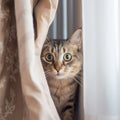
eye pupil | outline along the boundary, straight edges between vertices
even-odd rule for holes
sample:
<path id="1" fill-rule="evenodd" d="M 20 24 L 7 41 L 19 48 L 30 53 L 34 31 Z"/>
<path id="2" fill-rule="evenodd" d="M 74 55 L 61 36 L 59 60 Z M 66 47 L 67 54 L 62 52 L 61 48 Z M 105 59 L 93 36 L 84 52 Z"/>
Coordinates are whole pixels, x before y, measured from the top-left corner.
<path id="1" fill-rule="evenodd" d="M 71 54 L 69 53 L 68 53 L 64 55 L 64 60 L 66 61 L 70 61 L 72 58 Z"/>
<path id="2" fill-rule="evenodd" d="M 68 53 L 66 56 L 66 59 L 70 59 L 70 55 Z"/>
<path id="3" fill-rule="evenodd" d="M 52 58 L 52 57 L 49 53 L 47 57 L 50 61 Z"/>
<path id="4" fill-rule="evenodd" d="M 49 62 L 51 62 L 53 60 L 53 56 L 49 53 L 47 55 L 46 53 L 45 59 Z"/>

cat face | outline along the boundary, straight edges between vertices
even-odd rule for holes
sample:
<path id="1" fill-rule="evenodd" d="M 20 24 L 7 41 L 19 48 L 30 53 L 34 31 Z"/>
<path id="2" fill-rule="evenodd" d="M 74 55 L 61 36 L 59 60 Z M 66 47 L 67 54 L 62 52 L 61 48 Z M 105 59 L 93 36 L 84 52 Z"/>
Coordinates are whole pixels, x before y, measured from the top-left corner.
<path id="1" fill-rule="evenodd" d="M 80 71 L 82 63 L 82 59 L 81 42 L 81 31 L 80 29 L 73 33 L 73 34 L 70 39 L 62 41 L 63 40 L 59 41 L 51 40 L 46 42 L 43 47 L 43 52 L 42 50 L 41 58 L 43 65 L 44 70 L 46 74 L 46 76 L 51 77 L 56 79 L 61 80 L 69 78 L 71 78 L 75 77 L 78 72 Z"/>

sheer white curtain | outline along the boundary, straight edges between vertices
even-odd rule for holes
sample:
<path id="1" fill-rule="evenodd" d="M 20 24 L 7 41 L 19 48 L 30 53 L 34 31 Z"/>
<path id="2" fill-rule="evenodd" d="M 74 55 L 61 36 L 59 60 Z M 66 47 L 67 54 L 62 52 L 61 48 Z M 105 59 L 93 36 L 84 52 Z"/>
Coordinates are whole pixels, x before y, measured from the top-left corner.
<path id="1" fill-rule="evenodd" d="M 82 2 L 83 14 L 83 22 L 84 54 L 84 104 L 85 116 L 85 120 L 120 120 L 120 1 L 118 0 L 83 0 Z"/>

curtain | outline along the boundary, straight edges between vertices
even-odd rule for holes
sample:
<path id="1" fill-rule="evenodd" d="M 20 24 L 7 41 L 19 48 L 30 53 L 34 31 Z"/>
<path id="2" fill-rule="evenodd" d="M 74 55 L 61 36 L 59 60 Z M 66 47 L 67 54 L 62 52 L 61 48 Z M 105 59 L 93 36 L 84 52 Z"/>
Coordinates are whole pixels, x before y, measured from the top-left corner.
<path id="1" fill-rule="evenodd" d="M 120 1 L 118 0 L 88 0 L 84 0 L 82 1 L 83 19 L 83 32 L 84 64 L 84 102 L 85 120 L 120 120 L 120 92 L 119 94 L 120 88 Z"/>
<path id="2" fill-rule="evenodd" d="M 120 87 L 120 47 L 119 37 L 120 31 L 120 0 L 90 0 L 92 1 L 84 0 L 82 2 L 82 7 L 80 0 L 60 0 L 58 9 L 57 14 L 49 32 L 49 36 L 54 39 L 64 39 L 68 38 L 73 31 L 78 28 L 82 26 L 83 32 L 83 39 L 84 67 L 84 84 L 83 89 L 84 110 L 85 120 L 120 120 L 120 93 L 119 95 Z M 12 64 L 16 69 L 13 71 L 13 67 L 6 67 L 8 72 L 12 70 L 9 74 L 5 72 L 5 76 L 8 76 L 0 79 L 0 120 L 9 120 L 14 119 L 21 120 L 20 116 L 28 116 L 30 117 L 23 119 L 36 120 L 41 119 L 45 120 L 50 119 L 60 120 L 58 116 L 53 103 L 49 94 L 48 86 L 47 86 L 42 67 L 39 68 L 34 66 L 42 66 L 38 58 L 46 35 L 49 27 L 54 17 L 54 13 L 58 4 L 54 4 L 54 0 L 50 2 L 51 4 L 44 4 L 44 2 L 48 3 L 49 0 L 45 0 L 41 5 L 38 1 L 34 5 L 32 0 L 28 1 L 20 0 L 22 1 L 15 1 L 17 29 L 18 47 L 20 67 L 20 72 L 16 63 L 17 59 L 17 45 L 15 41 L 11 43 L 10 39 L 7 47 L 11 49 L 6 49 L 7 53 L 6 61 L 7 65 Z M 52 15 L 51 19 L 41 19 L 46 18 L 46 14 L 40 14 L 36 11 L 40 9 L 49 8 L 48 5 L 55 5 L 55 9 L 51 9 L 54 11 Z M 34 13 L 37 26 L 36 31 L 37 31 L 35 43 L 34 40 L 34 34 L 32 12 L 35 7 L 34 12 L 39 14 L 35 14 Z M 2 42 L 1 42 L 4 38 L 2 31 L 0 33 L 0 52 L 4 50 Z M 81 112 L 78 112 L 78 120 L 83 120 Z M 9 61 L 8 58 L 12 58 L 13 62 Z M 23 106 L 25 106 L 26 110 L 22 110 Z M 4 67 L 1 59 L 0 64 Z M 24 26 L 29 23 L 30 27 L 26 26 Z M 23 111 L 27 111 L 25 115 L 24 115 Z M 42 90 L 46 88 L 46 92 Z M 48 14 L 50 9 L 47 9 Z M 19 77 L 19 72 L 22 74 Z M 47 108 L 42 106 L 47 105 Z M 45 103 L 41 104 L 43 100 Z M 21 13 L 23 13 L 21 18 Z M 42 15 L 45 17 L 40 17 Z M 33 75 L 34 71 L 36 73 Z M 45 28 L 45 31 L 42 29 Z M 44 31 L 44 34 L 41 33 Z M 81 105 L 78 107 L 81 108 Z M 9 47 L 10 45 L 13 47 Z"/>
<path id="3" fill-rule="evenodd" d="M 1 19 L 0 28 L 0 42 L 0 52 L 2 53 L 0 61 L 0 99 L 0 120 L 54 120 L 58 120 L 60 119 L 56 110 L 49 91 L 46 79 L 45 78 L 41 62 L 40 57 L 42 46 L 46 38 L 47 33 L 50 25 L 54 18 L 58 3 L 58 0 L 26 0 L 28 1 L 22 0 L 1 0 L 1 4 L 3 16 L 0 15 Z M 2 25 L 4 29 L 1 29 Z M 35 35 L 34 30 L 36 33 Z M 0 12 L 1 14 L 1 9 Z"/>

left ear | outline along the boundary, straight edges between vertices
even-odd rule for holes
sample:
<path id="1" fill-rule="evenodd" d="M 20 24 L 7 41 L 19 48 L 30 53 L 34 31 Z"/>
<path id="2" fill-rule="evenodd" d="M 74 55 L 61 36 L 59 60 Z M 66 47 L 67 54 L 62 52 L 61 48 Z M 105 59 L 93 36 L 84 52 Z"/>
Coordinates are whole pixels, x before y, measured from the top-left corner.
<path id="1" fill-rule="evenodd" d="M 69 40 L 71 44 L 79 46 L 79 48 L 81 48 L 82 42 L 82 30 L 81 29 L 77 29 L 72 35 Z"/>

